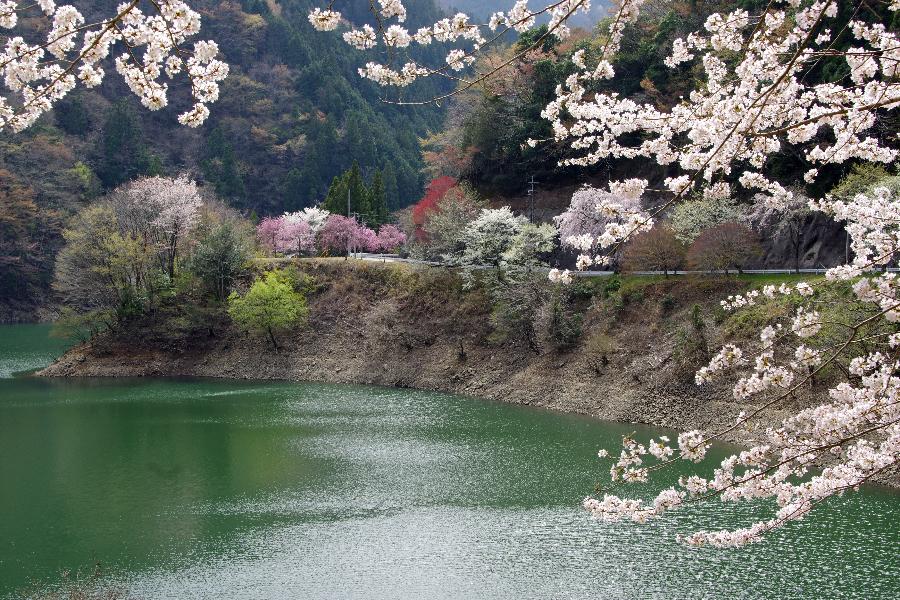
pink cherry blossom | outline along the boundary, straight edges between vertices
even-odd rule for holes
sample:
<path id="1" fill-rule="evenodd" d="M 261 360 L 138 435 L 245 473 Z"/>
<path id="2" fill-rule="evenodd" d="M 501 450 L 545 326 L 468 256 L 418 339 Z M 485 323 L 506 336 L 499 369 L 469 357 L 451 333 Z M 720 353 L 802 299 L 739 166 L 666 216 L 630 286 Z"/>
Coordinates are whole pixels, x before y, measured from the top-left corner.
<path id="1" fill-rule="evenodd" d="M 384 252 L 391 252 L 396 250 L 406 242 L 407 238 L 406 234 L 397 227 L 389 224 L 385 224 L 380 227 L 377 238 L 378 239 L 377 250 Z"/>

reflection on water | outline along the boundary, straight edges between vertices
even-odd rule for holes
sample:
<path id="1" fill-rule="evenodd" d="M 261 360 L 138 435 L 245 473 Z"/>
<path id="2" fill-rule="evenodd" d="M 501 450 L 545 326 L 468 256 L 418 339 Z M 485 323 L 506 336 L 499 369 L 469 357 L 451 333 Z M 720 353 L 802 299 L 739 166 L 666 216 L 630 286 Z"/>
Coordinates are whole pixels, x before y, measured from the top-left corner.
<path id="1" fill-rule="evenodd" d="M 36 370 L 48 365 L 72 344 L 68 341 L 51 337 L 51 325 L 0 325 L 0 379 L 9 378 L 16 374 Z"/>
<path id="2" fill-rule="evenodd" d="M 608 525 L 592 521 L 577 506 L 601 475 L 596 448 L 611 445 L 636 427 L 601 423 L 582 418 L 431 393 L 344 386 L 158 380 L 54 381 L 17 379 L 0 381 L 0 596 L 11 594 L 32 579 L 49 580 L 61 570 L 101 559 L 113 578 L 146 598 L 771 598 L 839 597 L 894 598 L 900 594 L 898 551 L 900 512 L 897 495 L 876 488 L 843 498 L 758 546 L 732 551 L 693 550 L 679 545 L 674 537 L 708 518 L 723 526 L 746 522 L 759 507 L 699 506 L 650 526 Z"/>

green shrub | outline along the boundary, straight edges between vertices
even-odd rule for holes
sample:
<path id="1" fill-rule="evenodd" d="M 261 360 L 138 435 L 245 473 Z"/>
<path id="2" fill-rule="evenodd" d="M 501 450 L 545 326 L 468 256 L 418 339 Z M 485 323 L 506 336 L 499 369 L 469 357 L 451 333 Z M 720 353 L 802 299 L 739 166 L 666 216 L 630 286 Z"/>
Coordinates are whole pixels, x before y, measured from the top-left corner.
<path id="1" fill-rule="evenodd" d="M 292 264 L 283 268 L 272 272 L 278 280 L 287 285 L 294 291 L 306 297 L 318 291 L 319 285 L 314 277 L 300 270 L 296 265 Z"/>
<path id="2" fill-rule="evenodd" d="M 695 303 L 692 307 L 690 315 L 691 325 L 694 331 L 699 334 L 703 333 L 705 329 L 705 323 L 703 319 L 701 306 Z"/>
<path id="3" fill-rule="evenodd" d="M 687 380 L 693 381 L 694 373 L 696 369 L 708 363 L 710 357 L 707 342 L 705 336 L 696 332 L 693 327 L 684 327 L 679 330 L 676 336 L 673 357 L 681 367 L 677 372 Z"/>
<path id="4" fill-rule="evenodd" d="M 668 312 L 672 310 L 676 305 L 676 300 L 671 294 L 667 294 L 663 296 L 660 302 L 660 306 L 664 312 Z"/>
<path id="5" fill-rule="evenodd" d="M 206 229 L 199 238 L 190 260 L 189 267 L 192 273 L 202 280 L 207 290 L 219 301 L 224 301 L 230 292 L 233 283 L 241 271 L 244 264 L 250 257 L 250 244 L 229 220 Z"/>
<path id="6" fill-rule="evenodd" d="M 644 290 L 637 288 L 631 288 L 620 291 L 620 293 L 624 304 L 639 304 L 643 302 L 645 298 Z"/>
<path id="7" fill-rule="evenodd" d="M 597 284 L 596 278 L 586 278 L 578 277 L 569 286 L 569 292 L 573 299 L 582 300 L 589 300 L 596 295 L 605 293 L 605 286 Z"/>
<path id="8" fill-rule="evenodd" d="M 492 308 L 490 320 L 493 330 L 489 338 L 491 343 L 524 342 L 533 350 L 538 351 L 536 323 L 540 311 L 545 303 L 549 286 L 546 276 L 526 276 L 521 279 L 502 278 L 498 277 L 484 281 L 490 296 Z"/>
<path id="9" fill-rule="evenodd" d="M 265 334 L 271 342 L 277 353 L 278 349 L 275 332 L 299 326 L 305 322 L 308 316 L 308 311 L 305 295 L 294 290 L 288 282 L 289 278 L 283 271 L 272 271 L 254 283 L 243 298 L 234 292 L 228 298 L 228 313 L 237 325 L 246 330 Z"/>
<path id="10" fill-rule="evenodd" d="M 600 280 L 602 282 L 599 291 L 599 295 L 605 300 L 620 290 L 622 283 L 621 279 L 619 275 L 613 275 Z"/>
<path id="11" fill-rule="evenodd" d="M 561 350 L 568 349 L 574 346 L 582 336 L 582 330 L 583 316 L 572 310 L 570 299 L 564 292 L 558 292 L 553 294 L 548 303 L 546 311 L 547 315 L 547 335 L 550 342 L 556 349 Z"/>
<path id="12" fill-rule="evenodd" d="M 673 356 L 680 366 L 679 375 L 686 381 L 693 381 L 694 372 L 700 367 L 708 363 L 710 358 L 709 347 L 706 335 L 706 328 L 700 304 L 694 304 L 690 311 L 687 324 L 679 329 L 676 335 Z"/>
<path id="13" fill-rule="evenodd" d="M 606 333 L 600 332 L 595 332 L 589 336 L 585 342 L 584 349 L 586 356 L 588 356 L 595 372 L 599 374 L 602 369 L 609 363 L 610 356 L 619 351 L 617 341 L 611 336 Z"/>

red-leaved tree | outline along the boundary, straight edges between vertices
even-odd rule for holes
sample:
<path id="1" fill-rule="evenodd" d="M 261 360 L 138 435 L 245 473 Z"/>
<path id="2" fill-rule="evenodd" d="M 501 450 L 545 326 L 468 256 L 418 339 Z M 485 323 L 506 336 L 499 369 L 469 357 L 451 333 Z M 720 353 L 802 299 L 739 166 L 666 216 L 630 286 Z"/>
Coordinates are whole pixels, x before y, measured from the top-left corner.
<path id="1" fill-rule="evenodd" d="M 439 203 L 450 189 L 452 189 L 458 185 L 458 181 L 452 177 L 446 176 L 442 176 L 431 181 L 426 187 L 426 192 L 422 199 L 412 208 L 412 219 L 415 226 L 416 237 L 419 241 L 423 241 L 426 235 L 424 227 L 429 215 L 437 211 Z"/>

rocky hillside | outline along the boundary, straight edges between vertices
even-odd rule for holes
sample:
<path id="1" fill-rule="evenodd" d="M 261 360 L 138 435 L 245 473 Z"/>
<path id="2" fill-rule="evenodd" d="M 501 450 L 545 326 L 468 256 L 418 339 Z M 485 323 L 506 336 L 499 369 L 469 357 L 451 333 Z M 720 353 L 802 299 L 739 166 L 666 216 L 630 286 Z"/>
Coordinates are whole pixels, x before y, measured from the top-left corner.
<path id="1" fill-rule="evenodd" d="M 694 279 L 633 278 L 596 280 L 577 286 L 573 308 L 582 318 L 580 333 L 565 350 L 547 336 L 541 315 L 536 316 L 537 343 L 533 347 L 497 333 L 495 309 L 482 288 L 465 290 L 458 275 L 442 270 L 339 260 L 304 260 L 299 269 L 313 277 L 315 291 L 309 296 L 310 318 L 307 327 L 279 335 L 280 352 L 276 353 L 264 339 L 236 331 L 224 315 L 199 320 L 188 307 L 146 318 L 74 349 L 41 374 L 47 376 L 187 376 L 300 380 L 383 385 L 445 391 L 596 416 L 600 418 L 683 428 L 712 428 L 730 422 L 744 406 L 734 402 L 729 391 L 721 388 L 699 389 L 693 384 L 693 371 L 718 346 L 725 331 L 739 335 L 749 330 L 746 322 L 728 318 L 716 308 L 718 299 L 749 286 L 748 280 L 718 278 Z M 746 433 L 736 432 L 731 439 L 746 440 Z"/>
<path id="2" fill-rule="evenodd" d="M 450 11 L 461 11 L 474 17 L 478 17 L 487 21 L 491 14 L 498 11 L 507 11 L 515 4 L 515 0 L 439 0 L 440 5 Z M 579 14 L 571 20 L 574 25 L 585 28 L 591 28 L 600 20 L 608 15 L 611 2 L 604 0 L 595 0 L 592 4 L 591 10 L 586 14 Z M 549 2 L 539 2 L 531 1 L 528 6 L 533 10 L 546 6 Z"/>

